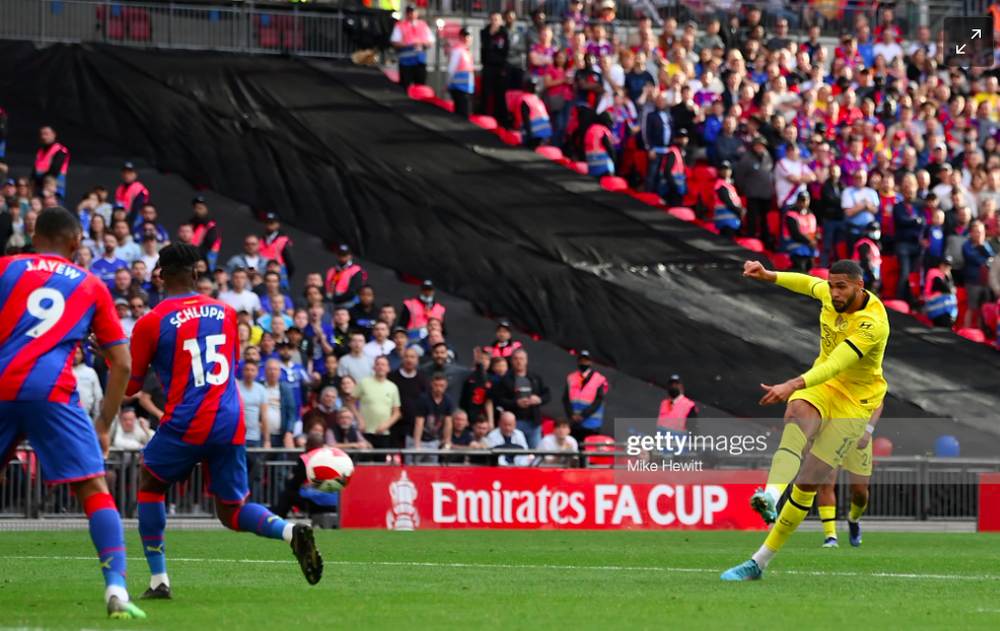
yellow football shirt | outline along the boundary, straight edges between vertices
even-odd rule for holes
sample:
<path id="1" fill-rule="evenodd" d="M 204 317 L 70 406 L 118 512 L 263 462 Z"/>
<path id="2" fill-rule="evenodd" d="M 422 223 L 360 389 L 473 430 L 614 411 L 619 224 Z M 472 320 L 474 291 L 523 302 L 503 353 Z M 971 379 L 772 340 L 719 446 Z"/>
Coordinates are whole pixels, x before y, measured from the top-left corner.
<path id="1" fill-rule="evenodd" d="M 866 296 L 862 307 L 853 313 L 838 313 L 832 305 L 828 281 L 802 274 L 777 272 L 777 285 L 814 298 L 822 302 L 820 317 L 821 342 L 820 352 L 811 370 L 804 374 L 807 388 L 826 382 L 865 409 L 876 409 L 885 396 L 887 384 L 883 376 L 882 365 L 890 329 L 885 307 L 875 295 L 865 290 Z"/>

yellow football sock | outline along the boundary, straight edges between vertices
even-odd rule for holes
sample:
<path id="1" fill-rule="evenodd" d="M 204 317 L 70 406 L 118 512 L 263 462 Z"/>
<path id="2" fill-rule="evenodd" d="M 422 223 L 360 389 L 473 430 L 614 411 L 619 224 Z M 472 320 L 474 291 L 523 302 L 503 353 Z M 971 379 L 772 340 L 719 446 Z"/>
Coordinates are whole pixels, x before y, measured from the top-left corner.
<path id="1" fill-rule="evenodd" d="M 790 497 L 782 509 L 764 544 L 769 549 L 775 552 L 779 551 L 786 541 L 802 522 L 808 513 L 813 503 L 816 493 L 803 491 L 797 486 L 793 486 Z"/>
<path id="2" fill-rule="evenodd" d="M 807 443 L 807 439 L 798 424 L 790 423 L 785 426 L 778 449 L 772 459 L 772 463 L 767 482 L 767 492 L 776 491 L 775 502 L 796 476 L 802 461 L 802 453 Z"/>
<path id="3" fill-rule="evenodd" d="M 858 522 L 867 507 L 867 503 L 863 505 L 859 505 L 852 502 L 851 509 L 849 515 L 849 520 L 853 522 Z"/>
<path id="4" fill-rule="evenodd" d="M 836 506 L 819 506 L 818 510 L 822 523 L 825 535 L 828 538 L 832 537 L 836 538 Z"/>

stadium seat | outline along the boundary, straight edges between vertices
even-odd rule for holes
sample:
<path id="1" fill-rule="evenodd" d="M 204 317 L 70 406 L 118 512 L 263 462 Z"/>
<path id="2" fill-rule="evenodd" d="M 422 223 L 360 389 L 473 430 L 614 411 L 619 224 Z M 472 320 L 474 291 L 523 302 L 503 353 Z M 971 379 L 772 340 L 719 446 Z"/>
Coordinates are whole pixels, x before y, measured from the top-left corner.
<path id="1" fill-rule="evenodd" d="M 959 335 L 975 342 L 985 343 L 987 340 L 984 332 L 978 329 L 966 328 L 960 328 L 956 331 Z"/>
<path id="2" fill-rule="evenodd" d="M 554 420 L 550 419 L 544 419 L 541 428 L 543 437 L 552 434 L 554 431 Z"/>
<path id="3" fill-rule="evenodd" d="M 135 41 L 147 41 L 151 39 L 151 21 L 149 13 L 143 9 L 139 8 L 130 7 L 126 9 L 125 19 L 127 20 L 128 33 L 128 37 Z"/>
<path id="4" fill-rule="evenodd" d="M 888 308 L 901 312 L 901 313 L 910 314 L 911 310 L 909 306 L 905 301 L 896 299 L 886 299 L 888 300 L 883 300 L 883 304 Z"/>
<path id="5" fill-rule="evenodd" d="M 739 245 L 747 249 L 757 253 L 761 253 L 766 252 L 762 241 L 755 238 L 749 238 L 741 237 L 734 240 Z"/>
<path id="6" fill-rule="evenodd" d="M 486 130 L 495 130 L 498 126 L 497 121 L 492 116 L 480 115 L 474 115 L 469 118 L 469 121 Z"/>
<path id="7" fill-rule="evenodd" d="M 884 256 L 882 260 L 881 273 L 881 297 L 891 299 L 896 297 L 896 292 L 899 276 L 899 267 L 898 260 L 893 256 Z"/>
<path id="8" fill-rule="evenodd" d="M 839 242 L 836 247 L 836 255 L 838 260 L 848 259 L 847 246 L 845 242 Z"/>
<path id="9" fill-rule="evenodd" d="M 629 189 L 627 181 L 623 178 L 615 176 L 606 176 L 601 179 L 601 186 L 607 190 L 613 192 L 624 192 Z"/>
<path id="10" fill-rule="evenodd" d="M 921 296 L 922 292 L 922 287 L 920 281 L 920 271 L 915 271 L 911 272 L 908 279 L 911 293 L 912 296 Z"/>
<path id="11" fill-rule="evenodd" d="M 717 169 L 713 167 L 704 165 L 695 165 L 692 175 L 694 180 L 699 181 L 707 181 L 711 182 L 717 180 L 718 174 Z"/>
<path id="12" fill-rule="evenodd" d="M 986 332 L 988 337 L 993 337 L 995 334 L 998 317 L 998 304 L 993 302 L 985 304 L 982 308 L 982 313 L 985 332 Z"/>
<path id="13" fill-rule="evenodd" d="M 551 160 L 558 160 L 563 157 L 563 153 L 558 147 L 550 146 L 540 146 L 535 149 L 535 152 Z"/>
<path id="14" fill-rule="evenodd" d="M 829 269 L 816 267 L 809 270 L 809 275 L 822 279 L 828 279 L 829 275 Z"/>
<path id="15" fill-rule="evenodd" d="M 663 201 L 657 193 L 649 192 L 637 192 L 633 194 L 636 199 L 646 204 L 654 206 L 662 206 L 662 201 Z"/>
<path id="16" fill-rule="evenodd" d="M 585 438 L 583 452 L 614 452 L 614 437 L 600 435 L 593 435 Z M 589 464 L 599 466 L 611 466 L 614 462 L 614 458 L 610 456 L 597 456 L 589 458 Z"/>
<path id="17" fill-rule="evenodd" d="M 772 255 L 772 259 L 775 269 L 779 271 L 789 270 L 792 266 L 792 261 L 789 255 L 784 253 L 777 253 Z"/>
<path id="18" fill-rule="evenodd" d="M 694 222 L 696 219 L 696 215 L 694 211 L 686 207 L 673 207 L 668 209 L 668 213 L 677 218 L 689 222 Z"/>
<path id="19" fill-rule="evenodd" d="M 776 212 L 766 212 L 766 227 L 771 236 L 777 238 L 780 232 L 780 213 Z"/>
<path id="20" fill-rule="evenodd" d="M 927 315 L 923 313 L 912 314 L 916 317 L 916 319 L 928 327 L 933 326 L 933 323 Z"/>
<path id="21" fill-rule="evenodd" d="M 523 140 L 521 132 L 506 130 L 502 130 L 499 136 L 503 142 L 509 145 L 519 146 L 523 144 Z"/>
<path id="22" fill-rule="evenodd" d="M 965 287 L 956 287 L 956 296 L 958 304 L 958 315 L 956 321 L 958 323 L 964 322 L 965 313 L 967 310 L 967 293 Z"/>
<path id="23" fill-rule="evenodd" d="M 569 166 L 574 170 L 581 174 L 587 175 L 588 171 L 588 166 L 586 162 L 578 161 L 576 162 L 572 162 Z"/>
<path id="24" fill-rule="evenodd" d="M 409 97 L 418 100 L 431 100 L 436 98 L 435 92 L 430 86 L 422 85 L 410 85 L 407 90 Z"/>

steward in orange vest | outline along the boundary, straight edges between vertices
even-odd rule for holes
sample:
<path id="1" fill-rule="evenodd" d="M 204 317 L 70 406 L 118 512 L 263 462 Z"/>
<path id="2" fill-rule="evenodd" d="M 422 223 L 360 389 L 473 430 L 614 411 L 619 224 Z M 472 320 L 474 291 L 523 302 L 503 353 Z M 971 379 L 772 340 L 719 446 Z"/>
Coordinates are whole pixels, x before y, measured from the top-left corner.
<path id="1" fill-rule="evenodd" d="M 265 233 L 261 239 L 260 248 L 260 255 L 267 259 L 277 261 L 281 266 L 280 274 L 283 288 L 287 291 L 289 290 L 289 279 L 294 274 L 295 266 L 292 257 L 292 243 L 289 237 L 280 232 L 281 225 L 278 216 L 274 213 L 267 213 L 264 219 Z"/>
<path id="2" fill-rule="evenodd" d="M 538 83 L 535 79 L 529 79 L 526 83 L 525 90 L 518 100 L 517 107 L 511 109 L 516 119 L 521 121 L 523 144 L 528 147 L 534 149 L 552 136 L 550 117 L 546 107 L 542 101 L 537 95 Z"/>
<path id="3" fill-rule="evenodd" d="M 139 226 L 138 221 L 142 207 L 149 201 L 149 191 L 137 178 L 137 173 L 132 162 L 126 162 L 122 168 L 122 182 L 115 191 L 115 202 L 123 207 L 128 212 L 126 220 L 133 229 Z"/>
<path id="4" fill-rule="evenodd" d="M 793 269 L 802 273 L 807 273 L 811 269 L 813 260 L 818 254 L 816 238 L 817 225 L 816 216 L 809 212 L 809 194 L 804 191 L 799 191 L 793 206 L 786 211 L 781 234 L 781 240 L 782 250 L 790 256 L 793 262 Z"/>
<path id="5" fill-rule="evenodd" d="M 667 387 L 668 397 L 661 402 L 657 423 L 658 427 L 671 430 L 695 432 L 697 428 L 698 409 L 696 404 L 685 396 L 683 390 L 683 383 L 679 375 L 672 375 Z"/>
<path id="6" fill-rule="evenodd" d="M 217 225 L 208 216 L 209 211 L 205 199 L 199 196 L 192 201 L 194 215 L 190 222 L 194 232 L 192 239 L 192 244 L 198 247 L 203 258 L 207 263 L 210 271 L 214 271 L 218 261 L 219 253 L 221 249 L 221 232 Z"/>
<path id="7" fill-rule="evenodd" d="M 448 67 L 448 89 L 454 104 L 454 113 L 463 117 L 468 117 L 471 109 L 471 100 L 475 90 L 475 76 L 473 56 L 469 49 L 472 39 L 471 34 L 467 28 L 463 27 L 460 32 L 460 41 L 451 51 Z"/>
<path id="8" fill-rule="evenodd" d="M 499 320 L 496 329 L 496 340 L 492 345 L 484 347 L 484 351 L 492 357 L 510 357 L 515 350 L 522 347 L 521 342 L 511 342 L 511 333 L 509 320 Z"/>
<path id="9" fill-rule="evenodd" d="M 40 130 L 40 139 L 42 144 L 36 155 L 34 169 L 35 188 L 40 191 L 43 186 L 43 181 L 46 176 L 50 175 L 56 178 L 58 183 L 57 194 L 64 199 L 66 194 L 66 178 L 70 157 L 68 149 L 56 141 L 56 133 L 52 127 L 45 125 Z"/>
<path id="10" fill-rule="evenodd" d="M 421 285 L 420 296 L 404 301 L 399 319 L 400 323 L 405 323 L 409 339 L 415 342 L 424 339 L 427 335 L 427 323 L 430 318 L 436 318 L 442 320 L 443 325 L 446 308 L 434 300 L 434 286 L 432 280 L 425 280 Z"/>
<path id="11" fill-rule="evenodd" d="M 563 399 L 564 409 L 571 422 L 571 432 L 578 441 L 599 433 L 603 422 L 605 396 L 609 387 L 606 377 L 592 369 L 592 361 L 589 351 L 581 350 L 578 355 L 578 370 L 568 374 Z"/>
<path id="12" fill-rule="evenodd" d="M 367 273 L 357 264 L 353 262 L 351 249 L 344 243 L 339 247 L 337 255 L 338 264 L 328 270 L 326 280 L 326 293 L 338 308 L 342 307 L 349 308 L 359 303 L 359 294 L 361 287 L 365 285 L 367 280 Z"/>
<path id="13" fill-rule="evenodd" d="M 681 206 L 684 198 L 687 193 L 687 183 L 684 159 L 689 139 L 689 135 L 687 129 L 679 129 L 673 140 L 673 145 L 668 147 L 664 165 L 665 179 L 660 194 L 667 202 L 668 206 Z"/>

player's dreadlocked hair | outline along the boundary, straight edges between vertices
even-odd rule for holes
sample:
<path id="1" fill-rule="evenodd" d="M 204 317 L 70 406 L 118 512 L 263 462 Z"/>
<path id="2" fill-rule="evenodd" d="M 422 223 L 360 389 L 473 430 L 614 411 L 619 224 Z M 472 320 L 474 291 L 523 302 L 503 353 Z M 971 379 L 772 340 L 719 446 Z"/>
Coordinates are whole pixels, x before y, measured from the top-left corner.
<path id="1" fill-rule="evenodd" d="M 164 274 L 174 275 L 181 274 L 189 274 L 195 267 L 201 256 L 199 249 L 193 245 L 176 242 L 164 247 L 159 253 L 158 265 Z"/>

